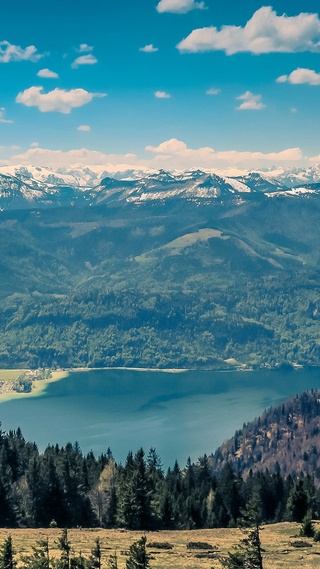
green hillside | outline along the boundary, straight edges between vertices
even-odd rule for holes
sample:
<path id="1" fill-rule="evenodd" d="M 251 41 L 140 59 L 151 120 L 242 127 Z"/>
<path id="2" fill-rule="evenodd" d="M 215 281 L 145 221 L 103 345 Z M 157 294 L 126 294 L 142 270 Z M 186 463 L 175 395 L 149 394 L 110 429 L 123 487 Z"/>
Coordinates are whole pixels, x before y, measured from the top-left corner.
<path id="1" fill-rule="evenodd" d="M 162 367 L 193 367 L 226 368 L 230 359 L 249 366 L 272 366 L 283 363 L 319 365 L 319 238 L 320 198 L 278 197 L 268 198 L 262 194 L 249 194 L 241 204 L 236 200 L 198 200 L 175 199 L 137 203 L 115 202 L 106 206 L 76 207 L 0 212 L 0 268 L 1 272 L 0 341 L 0 366 L 95 366 L 124 365 Z"/>

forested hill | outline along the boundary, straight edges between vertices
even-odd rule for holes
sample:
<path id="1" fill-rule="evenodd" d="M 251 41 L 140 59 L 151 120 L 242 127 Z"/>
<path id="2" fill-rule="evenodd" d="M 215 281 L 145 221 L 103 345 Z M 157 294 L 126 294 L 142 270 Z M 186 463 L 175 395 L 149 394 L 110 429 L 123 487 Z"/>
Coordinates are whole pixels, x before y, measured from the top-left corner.
<path id="1" fill-rule="evenodd" d="M 319 486 L 320 482 L 320 390 L 310 390 L 294 397 L 277 407 L 266 410 L 262 416 L 244 425 L 242 429 L 237 431 L 232 439 L 225 442 L 210 458 L 210 464 L 214 471 L 220 471 L 226 463 L 230 463 L 234 466 L 235 470 L 245 476 L 252 470 L 254 472 L 268 470 L 272 473 L 276 473 L 280 471 L 285 475 L 291 474 L 295 476 L 308 475 L 314 476 Z"/>
<path id="2" fill-rule="evenodd" d="M 283 363 L 309 365 L 320 365 L 319 334 L 320 330 L 319 241 L 320 197 L 317 193 L 298 194 L 274 191 L 271 197 L 264 192 L 220 193 L 220 197 L 207 197 L 216 185 L 214 179 L 209 179 L 205 197 L 172 196 L 168 199 L 166 191 L 156 192 L 151 200 L 120 200 L 91 206 L 53 207 L 46 209 L 9 210 L 0 212 L 0 367 L 100 367 L 107 366 L 205 368 L 226 368 L 236 364 L 253 367 L 274 366 Z M 169 182 L 161 181 L 164 189 Z"/>

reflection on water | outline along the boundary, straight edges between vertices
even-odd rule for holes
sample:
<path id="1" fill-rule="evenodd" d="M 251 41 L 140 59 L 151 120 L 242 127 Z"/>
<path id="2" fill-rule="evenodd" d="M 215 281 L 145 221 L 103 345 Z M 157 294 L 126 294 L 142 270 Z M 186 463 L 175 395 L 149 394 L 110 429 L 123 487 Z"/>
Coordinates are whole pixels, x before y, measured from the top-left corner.
<path id="1" fill-rule="evenodd" d="M 83 372 L 73 372 L 66 378 L 50 385 L 42 397 L 9 401 L 0 404 L 0 419 L 5 430 L 20 426 L 25 437 L 36 442 L 41 450 L 48 444 L 78 441 L 84 453 L 92 449 L 97 454 L 105 451 L 110 446 L 117 461 L 124 461 L 128 450 L 135 451 L 142 446 L 146 451 L 154 445 L 166 466 L 172 465 L 175 459 L 183 466 L 190 455 L 193 461 L 205 453 L 210 453 L 244 423 L 259 415 L 265 408 L 279 403 L 289 397 L 306 389 L 320 387 L 319 370 L 315 368 L 307 370 L 285 371 L 230 372 L 188 371 L 181 373 L 123 370 L 107 370 Z"/>

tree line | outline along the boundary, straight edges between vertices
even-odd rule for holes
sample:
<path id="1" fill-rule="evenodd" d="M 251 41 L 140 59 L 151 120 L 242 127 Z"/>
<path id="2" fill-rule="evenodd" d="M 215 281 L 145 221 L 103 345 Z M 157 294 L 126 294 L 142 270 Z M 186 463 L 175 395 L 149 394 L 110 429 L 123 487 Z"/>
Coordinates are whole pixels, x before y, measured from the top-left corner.
<path id="1" fill-rule="evenodd" d="M 6 433 L 0 431 L 0 527 L 47 527 L 51 525 L 60 527 L 93 526 L 110 528 L 123 527 L 136 530 L 232 527 L 240 524 L 248 503 L 254 498 L 257 502 L 262 522 L 273 522 L 291 520 L 301 522 L 309 512 L 316 519 L 320 512 L 320 493 L 310 476 L 300 477 L 282 476 L 280 471 L 250 473 L 246 480 L 234 472 L 233 466 L 226 462 L 219 473 L 214 473 L 206 454 L 194 463 L 189 459 L 182 469 L 177 462 L 165 472 L 159 456 L 153 447 L 146 455 L 141 448 L 135 453 L 129 452 L 124 464 L 117 464 L 110 449 L 96 458 L 92 452 L 84 455 L 77 443 L 64 446 L 50 445 L 41 454 L 35 444 L 24 439 L 21 429 Z"/>

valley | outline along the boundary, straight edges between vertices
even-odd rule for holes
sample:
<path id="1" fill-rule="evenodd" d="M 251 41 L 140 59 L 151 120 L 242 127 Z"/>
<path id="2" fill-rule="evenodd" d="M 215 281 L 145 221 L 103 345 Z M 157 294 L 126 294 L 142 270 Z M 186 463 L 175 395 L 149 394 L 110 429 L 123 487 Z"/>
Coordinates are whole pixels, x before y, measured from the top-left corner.
<path id="1" fill-rule="evenodd" d="M 0 214 L 0 267 L 2 276 L 0 291 L 0 366 L 9 368 L 72 367 L 123 367 L 215 369 L 276 367 L 280 365 L 319 366 L 319 236 L 320 196 L 317 188 L 289 189 L 281 182 L 267 180 L 258 173 L 236 180 L 197 171 L 177 177 L 163 172 L 132 180 L 105 179 L 88 191 L 97 195 L 95 201 L 77 202 L 60 186 L 50 191 L 52 201 L 46 202 L 33 195 L 25 202 L 11 201 Z M 84 190 L 73 187 L 72 192 L 81 199 Z"/>

